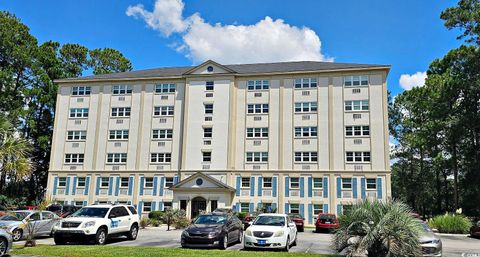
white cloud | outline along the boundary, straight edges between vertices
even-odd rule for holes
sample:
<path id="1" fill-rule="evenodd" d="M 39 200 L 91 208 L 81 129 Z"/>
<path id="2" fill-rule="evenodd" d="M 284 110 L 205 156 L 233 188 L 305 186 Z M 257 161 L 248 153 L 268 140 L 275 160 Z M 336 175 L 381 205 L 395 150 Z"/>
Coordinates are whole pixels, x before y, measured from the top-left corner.
<path id="1" fill-rule="evenodd" d="M 406 90 L 410 90 L 414 87 L 420 87 L 424 86 L 427 76 L 426 72 L 415 72 L 417 73 L 411 75 L 409 74 L 402 74 L 400 78 L 399 83 L 402 88 Z"/>
<path id="2" fill-rule="evenodd" d="M 198 12 L 187 18 L 182 17 L 184 3 L 180 0 L 157 0 L 153 12 L 148 11 L 141 5 L 132 6 L 128 7 L 126 14 L 138 18 L 142 18 L 150 28 L 158 31 L 167 37 L 173 33 L 179 33 L 182 37 L 182 42 L 176 43 L 176 50 L 183 53 L 195 62 L 200 62 L 211 59 L 224 64 L 258 62 L 291 61 L 307 60 L 316 61 L 334 61 L 321 53 L 321 41 L 317 34 L 309 28 L 305 27 L 301 28 L 287 24 L 281 19 L 274 20 L 268 16 L 252 25 L 226 25 L 218 23 L 212 24 L 205 22 Z"/>

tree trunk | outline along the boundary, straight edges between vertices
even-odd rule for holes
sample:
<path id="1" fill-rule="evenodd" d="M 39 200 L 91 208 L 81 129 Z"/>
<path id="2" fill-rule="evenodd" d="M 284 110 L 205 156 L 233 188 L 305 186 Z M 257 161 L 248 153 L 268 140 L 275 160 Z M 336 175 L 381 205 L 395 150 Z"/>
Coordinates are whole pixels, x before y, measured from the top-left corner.
<path id="1" fill-rule="evenodd" d="M 453 166 L 454 184 L 454 210 L 457 210 L 458 208 L 458 169 L 457 152 L 456 143 L 453 143 L 452 156 L 453 162 Z"/>

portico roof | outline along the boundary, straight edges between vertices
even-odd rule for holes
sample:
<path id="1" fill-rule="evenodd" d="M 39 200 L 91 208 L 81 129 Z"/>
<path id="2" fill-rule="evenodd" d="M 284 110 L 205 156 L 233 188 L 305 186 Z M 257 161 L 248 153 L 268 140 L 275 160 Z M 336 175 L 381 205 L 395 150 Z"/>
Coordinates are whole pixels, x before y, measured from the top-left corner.
<path id="1" fill-rule="evenodd" d="M 226 191 L 235 192 L 236 189 L 218 180 L 213 177 L 208 175 L 201 172 L 198 172 L 183 180 L 168 189 L 175 191 L 196 191 L 205 190 Z M 199 178 L 201 181 L 200 183 Z"/>

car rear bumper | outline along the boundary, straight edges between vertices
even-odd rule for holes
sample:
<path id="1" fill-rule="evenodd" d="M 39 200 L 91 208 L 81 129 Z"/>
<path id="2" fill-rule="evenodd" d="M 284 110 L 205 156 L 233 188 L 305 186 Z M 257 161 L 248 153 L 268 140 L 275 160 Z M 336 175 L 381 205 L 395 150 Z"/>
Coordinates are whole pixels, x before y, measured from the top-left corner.
<path id="1" fill-rule="evenodd" d="M 244 247 L 249 248 L 263 248 L 267 249 L 269 248 L 273 249 L 280 248 L 284 248 L 286 245 L 286 239 L 283 237 L 276 237 L 262 238 L 258 238 L 253 236 L 249 236 L 245 235 L 244 238 Z M 259 240 L 265 240 L 265 244 L 259 244 Z"/>

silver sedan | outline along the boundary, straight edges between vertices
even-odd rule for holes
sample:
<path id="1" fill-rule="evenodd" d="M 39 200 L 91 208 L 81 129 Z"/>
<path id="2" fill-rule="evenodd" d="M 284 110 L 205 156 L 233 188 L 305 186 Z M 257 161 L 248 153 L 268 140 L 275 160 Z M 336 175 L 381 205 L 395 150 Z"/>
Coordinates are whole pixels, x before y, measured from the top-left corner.
<path id="1" fill-rule="evenodd" d="M 0 229 L 4 229 L 12 235 L 13 241 L 17 241 L 30 234 L 33 232 L 35 237 L 40 236 L 47 236 L 51 235 L 52 229 L 56 222 L 58 222 L 59 218 L 57 215 L 49 211 L 15 211 L 7 213 L 5 216 L 0 217 Z"/>
<path id="2" fill-rule="evenodd" d="M 422 228 L 422 232 L 420 236 L 420 243 L 422 248 L 422 252 L 423 256 L 428 257 L 441 257 L 442 255 L 442 242 L 440 238 L 436 235 L 433 232 L 428 226 L 425 222 L 420 222 Z"/>
<path id="3" fill-rule="evenodd" d="M 2 229 L 0 229 L 0 257 L 6 255 L 12 247 L 13 241 L 11 235 L 6 231 Z"/>

